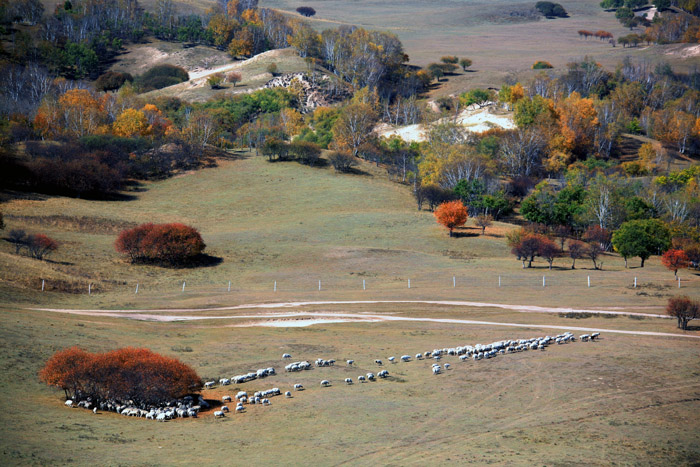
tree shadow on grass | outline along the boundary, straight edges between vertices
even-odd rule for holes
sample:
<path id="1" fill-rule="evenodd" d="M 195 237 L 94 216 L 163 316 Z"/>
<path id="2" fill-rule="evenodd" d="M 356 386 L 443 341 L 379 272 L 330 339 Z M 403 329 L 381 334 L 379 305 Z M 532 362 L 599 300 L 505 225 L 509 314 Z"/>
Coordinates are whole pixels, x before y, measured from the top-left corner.
<path id="1" fill-rule="evenodd" d="M 452 237 L 455 238 L 479 237 L 480 235 L 479 233 L 468 231 L 453 231 Z"/>
<path id="2" fill-rule="evenodd" d="M 187 263 L 182 265 L 178 265 L 174 266 L 175 268 L 188 269 L 197 268 L 214 267 L 219 265 L 223 263 L 223 258 L 203 253 L 198 255 L 191 260 Z"/>

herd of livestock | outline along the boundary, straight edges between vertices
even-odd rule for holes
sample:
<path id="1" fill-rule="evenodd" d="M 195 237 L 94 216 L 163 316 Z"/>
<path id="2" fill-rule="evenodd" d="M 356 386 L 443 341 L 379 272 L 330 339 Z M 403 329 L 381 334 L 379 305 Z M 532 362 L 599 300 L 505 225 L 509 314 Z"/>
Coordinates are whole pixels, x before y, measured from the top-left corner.
<path id="1" fill-rule="evenodd" d="M 577 341 L 577 338 L 570 331 L 556 336 L 548 336 L 526 339 L 504 340 L 484 345 L 480 344 L 436 349 L 418 353 L 414 356 L 407 354 L 403 355 L 397 360 L 404 362 L 434 360 L 431 367 L 432 374 L 438 375 L 451 369 L 451 363 L 439 363 L 443 357 L 456 356 L 461 361 L 491 359 L 501 355 L 534 350 L 544 350 L 549 346 L 555 344 L 559 345 Z M 162 421 L 175 418 L 196 417 L 201 409 L 209 408 L 209 405 L 200 394 L 196 402 L 192 396 L 169 402 L 166 406 L 142 408 L 124 404 L 105 402 L 94 404 L 89 401 L 80 401 L 76 403 L 72 400 L 66 400 L 66 406 L 92 409 L 96 414 L 98 410 L 116 412 L 126 416 L 133 416 Z M 234 413 L 242 413 L 246 411 L 246 406 L 256 405 L 267 406 L 272 405 L 269 398 L 284 394 L 278 387 L 267 390 L 257 391 L 249 395 L 247 391 L 239 391 L 234 398 L 228 395 L 222 396 L 222 406 L 214 412 L 214 418 L 222 418 L 231 411 L 226 404 L 236 402 Z M 275 368 L 269 367 L 242 375 L 219 379 L 218 383 L 221 388 L 233 384 L 238 385 L 254 380 L 276 375 Z M 314 366 L 318 368 L 335 366 L 336 360 L 319 358 L 312 364 L 308 361 L 297 361 L 285 365 L 285 372 L 298 372 L 312 370 Z M 372 371 L 357 377 L 358 382 L 376 381 L 376 378 L 384 379 L 389 377 L 389 370 L 383 369 L 375 375 Z M 596 333 L 579 335 L 578 340 L 584 342 L 595 341 L 600 335 Z M 204 389 L 213 389 L 216 385 L 216 381 L 209 381 L 204 384 Z M 330 387 L 332 382 L 328 379 L 324 379 L 320 381 L 320 387 Z M 297 383 L 293 385 L 293 391 L 304 391 L 303 384 Z M 355 360 L 346 360 L 347 367 L 354 367 Z M 354 384 L 353 379 L 348 377 L 343 380 L 348 385 Z M 282 360 L 291 360 L 292 356 L 284 352 Z M 292 391 L 285 391 L 284 395 L 287 399 L 292 397 Z M 375 358 L 374 363 L 379 366 L 383 366 L 382 360 Z M 387 360 L 392 363 L 396 363 L 396 357 L 390 356 Z"/>

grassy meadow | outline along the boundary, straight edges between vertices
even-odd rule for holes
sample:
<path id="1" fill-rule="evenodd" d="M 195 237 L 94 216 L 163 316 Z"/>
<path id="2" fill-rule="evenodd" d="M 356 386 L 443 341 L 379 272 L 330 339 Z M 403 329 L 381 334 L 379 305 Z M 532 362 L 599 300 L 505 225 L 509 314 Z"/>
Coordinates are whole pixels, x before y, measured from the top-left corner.
<path id="1" fill-rule="evenodd" d="M 376 167 L 364 163 L 356 174 L 338 174 L 328 167 L 309 168 L 295 163 L 274 163 L 242 151 L 217 166 L 136 187 L 123 202 L 6 195 L 2 207 L 8 227 L 45 232 L 60 241 L 62 247 L 45 263 L 16 255 L 8 242 L 0 242 L 0 389 L 4 423 L 0 427 L 2 465 L 88 464 L 97 461 L 107 465 L 242 464 L 300 465 L 312 454 L 317 465 L 358 464 L 593 464 L 630 463 L 646 465 L 692 464 L 700 455 L 696 412 L 700 398 L 699 346 L 696 338 L 607 333 L 604 329 L 700 336 L 697 329 L 682 333 L 670 318 L 566 314 L 566 307 L 660 314 L 667 297 L 680 292 L 697 296 L 700 284 L 696 275 L 683 270 L 681 291 L 654 257 L 645 268 L 624 269 L 623 260 L 611 254 L 598 272 L 581 259 L 573 272 L 567 259 L 558 259 L 551 273 L 540 260 L 528 271 L 509 253 L 504 236 L 513 225 L 498 222 L 483 235 L 470 222 L 451 239 L 428 211 L 417 211 L 408 187 L 393 183 Z M 52 352 L 75 344 L 93 351 L 138 345 L 182 359 L 208 381 L 274 365 L 278 376 L 204 392 L 214 402 L 226 394 L 302 384 L 308 389 L 289 399 L 273 397 L 271 407 L 250 406 L 246 413 L 215 420 L 210 410 L 198 418 L 160 423 L 63 407 L 61 393 L 41 385 L 35 374 Z M 478 362 L 444 358 L 453 368 L 438 377 L 430 373 L 430 360 L 386 366 L 392 378 L 347 387 L 342 379 L 377 370 L 374 360 L 445 347 L 561 333 L 547 325 L 603 330 L 601 342 L 575 343 Z M 201 231 L 213 264 L 195 269 L 173 269 L 129 264 L 112 249 L 118 230 L 144 221 L 188 223 Z M 485 302 L 484 306 L 468 307 L 418 303 L 319 304 L 287 310 L 217 310 L 213 307 L 292 300 L 468 300 Z M 520 324 L 516 326 L 417 321 L 323 323 L 305 327 L 263 327 L 260 322 L 311 319 L 317 312 Z M 339 365 L 293 374 L 282 372 L 284 351 L 299 359 L 355 359 L 356 369 Z M 83 315 L 30 310 L 39 307 L 87 309 L 166 309 L 131 316 Z M 557 313 L 527 313 L 490 307 L 488 302 L 565 308 Z M 199 318 L 184 321 L 158 322 L 168 316 Z M 331 379 L 332 388 L 319 388 L 320 379 Z M 200 307 L 204 310 L 167 311 L 179 307 Z M 281 311 L 295 313 L 285 318 L 271 317 Z M 46 279 L 47 292 L 40 292 L 42 278 Z"/>

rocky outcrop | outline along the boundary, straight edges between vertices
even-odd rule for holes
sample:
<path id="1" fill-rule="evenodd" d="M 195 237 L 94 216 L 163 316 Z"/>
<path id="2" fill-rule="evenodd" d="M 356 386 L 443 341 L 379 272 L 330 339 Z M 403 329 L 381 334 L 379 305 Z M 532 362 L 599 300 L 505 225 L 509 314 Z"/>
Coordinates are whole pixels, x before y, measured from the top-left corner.
<path id="1" fill-rule="evenodd" d="M 322 75 L 315 73 L 311 75 L 301 72 L 279 75 L 268 82 L 262 87 L 267 88 L 283 87 L 291 89 L 299 94 L 299 98 L 302 111 L 311 111 L 317 107 L 328 106 L 334 103 L 342 101 L 351 95 L 347 85 L 335 78 L 326 75 Z"/>

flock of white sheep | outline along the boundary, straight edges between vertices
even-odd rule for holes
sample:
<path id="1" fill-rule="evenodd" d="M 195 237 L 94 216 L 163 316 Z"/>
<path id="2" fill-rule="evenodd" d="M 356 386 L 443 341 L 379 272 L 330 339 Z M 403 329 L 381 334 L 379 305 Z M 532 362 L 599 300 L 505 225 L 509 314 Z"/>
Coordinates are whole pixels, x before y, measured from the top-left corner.
<path id="1" fill-rule="evenodd" d="M 437 349 L 415 354 L 415 360 L 424 360 L 430 358 L 435 360 L 431 368 L 432 374 L 437 375 L 452 368 L 449 363 L 437 364 L 444 356 L 458 356 L 460 361 L 464 362 L 471 358 L 475 361 L 494 358 L 498 355 L 521 352 L 531 350 L 544 350 L 551 344 L 564 344 L 576 341 L 576 337 L 570 331 L 556 336 L 548 336 L 525 339 L 507 340 L 499 341 L 484 345 L 480 344 Z M 235 413 L 245 412 L 245 404 L 272 405 L 267 397 L 280 395 L 281 391 L 277 387 L 268 391 L 256 392 L 253 397 L 248 397 L 248 393 L 244 391 L 239 392 L 236 396 L 237 403 Z M 285 366 L 285 372 L 298 372 L 312 369 L 314 365 L 318 367 L 335 366 L 336 360 L 318 358 L 313 365 L 308 361 L 298 361 L 290 363 Z M 389 371 L 384 369 L 375 374 L 371 372 L 357 377 L 357 381 L 361 383 L 368 381 L 375 381 L 377 377 L 383 379 L 389 377 Z M 592 334 L 583 334 L 577 339 L 583 342 L 594 341 L 601 335 L 597 332 Z M 225 405 L 214 413 L 215 418 L 222 418 L 231 410 Z M 407 354 L 400 357 L 401 362 L 413 362 L 413 357 Z M 324 378 L 320 383 L 321 388 L 331 386 L 330 380 Z M 218 382 L 222 385 L 229 385 L 234 378 L 228 379 L 224 378 Z M 214 388 L 215 381 L 205 382 L 205 388 Z M 302 385 L 298 383 L 293 386 L 294 390 L 299 391 L 304 389 Z M 345 378 L 344 382 L 348 385 L 354 384 L 353 378 Z M 293 357 L 287 353 L 283 353 L 282 360 L 289 360 Z M 355 360 L 346 360 L 346 365 L 351 368 L 354 364 Z M 230 396 L 224 396 L 221 401 L 228 402 L 232 400 Z M 387 360 L 392 363 L 396 363 L 396 357 L 390 356 Z M 374 359 L 375 364 L 382 366 L 383 362 L 379 359 Z M 286 391 L 285 396 L 291 399 L 292 391 Z M 273 367 L 268 369 L 269 374 L 275 374 Z M 257 373 L 249 373 L 255 379 Z"/>
<path id="2" fill-rule="evenodd" d="M 433 358 L 431 370 L 435 376 L 451 369 L 451 363 L 437 363 L 445 356 L 457 356 L 463 363 L 471 359 L 475 361 L 494 358 L 499 355 L 516 353 L 532 350 L 544 350 L 552 344 L 566 344 L 577 340 L 573 333 L 567 332 L 554 336 L 547 336 L 524 339 L 504 340 L 486 344 L 469 345 L 446 348 L 439 348 L 415 354 L 415 358 L 408 354 L 403 355 L 398 359 L 402 362 L 420 361 Z M 70 407 L 78 406 L 90 409 L 96 414 L 98 409 L 116 412 L 126 416 L 133 416 L 162 421 L 175 418 L 196 417 L 200 410 L 210 406 L 200 394 L 196 403 L 191 395 L 170 403 L 165 407 L 151 407 L 147 409 L 121 404 L 101 403 L 97 405 L 87 401 L 81 401 L 75 404 L 72 400 L 67 400 L 65 404 Z M 235 397 L 235 413 L 244 413 L 247 406 L 256 405 L 267 406 L 271 405 L 270 398 L 283 394 L 279 388 L 275 387 L 264 391 L 257 391 L 250 395 L 245 391 L 239 391 Z M 276 375 L 275 368 L 269 367 L 242 375 L 218 379 L 219 386 L 238 385 L 254 380 Z M 308 361 L 297 361 L 285 365 L 285 372 L 298 372 L 311 370 L 314 366 L 318 368 L 335 366 L 336 360 L 317 358 L 313 365 Z M 376 381 L 376 378 L 384 379 L 389 377 L 389 370 L 383 369 L 375 375 L 372 371 L 357 377 L 358 382 Z M 226 403 L 233 403 L 234 398 L 226 394 L 222 399 L 222 406 L 214 412 L 214 418 L 223 418 L 231 411 Z M 577 338 L 582 342 L 594 341 L 601 335 L 597 333 L 583 334 Z M 204 383 L 204 389 L 212 389 L 217 385 L 215 380 Z M 330 387 L 332 382 L 328 379 L 324 379 L 320 381 L 320 387 Z M 293 391 L 304 391 L 303 384 L 297 383 L 293 385 Z M 354 367 L 355 360 L 346 360 L 347 367 Z M 348 377 L 343 380 L 348 385 L 354 384 L 353 379 Z M 282 360 L 291 360 L 292 356 L 284 352 Z M 284 391 L 285 398 L 292 398 L 292 391 Z M 382 360 L 375 358 L 374 363 L 379 366 L 383 366 Z M 390 356 L 387 361 L 397 363 L 395 356 Z"/>

